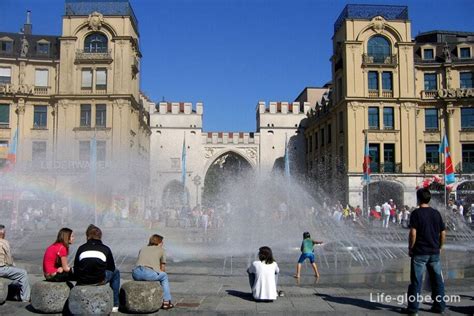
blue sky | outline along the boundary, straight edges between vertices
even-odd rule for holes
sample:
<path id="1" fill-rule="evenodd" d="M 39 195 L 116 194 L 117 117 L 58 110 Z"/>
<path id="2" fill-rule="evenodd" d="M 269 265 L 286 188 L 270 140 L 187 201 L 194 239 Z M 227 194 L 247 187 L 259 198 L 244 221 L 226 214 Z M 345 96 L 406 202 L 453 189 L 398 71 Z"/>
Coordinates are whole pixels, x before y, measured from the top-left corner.
<path id="1" fill-rule="evenodd" d="M 255 110 L 258 101 L 293 101 L 306 86 L 321 86 L 331 79 L 330 60 L 332 46 L 333 24 L 347 3 L 389 4 L 408 5 L 413 37 L 420 32 L 437 29 L 474 32 L 474 0 L 455 1 L 363 1 L 351 2 L 336 0 L 131 0 L 139 24 L 142 55 L 141 89 L 155 101 L 184 101 L 204 103 L 204 131 L 254 131 L 256 127 Z M 24 22 L 26 9 L 32 9 L 33 33 L 59 35 L 61 31 L 61 17 L 64 12 L 64 0 L 0 0 L 0 31 L 17 32 Z"/>

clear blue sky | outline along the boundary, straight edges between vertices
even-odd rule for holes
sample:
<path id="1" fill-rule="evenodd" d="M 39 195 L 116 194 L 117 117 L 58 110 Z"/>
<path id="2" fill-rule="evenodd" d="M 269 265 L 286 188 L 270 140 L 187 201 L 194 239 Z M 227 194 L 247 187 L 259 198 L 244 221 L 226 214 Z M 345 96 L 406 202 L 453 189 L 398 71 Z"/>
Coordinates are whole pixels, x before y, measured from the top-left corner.
<path id="1" fill-rule="evenodd" d="M 474 0 L 426 1 L 369 1 L 313 0 L 131 0 L 133 7 L 139 21 L 141 48 L 143 55 L 141 77 L 141 89 L 154 100 L 199 102 L 204 102 L 204 131 L 255 131 L 255 109 L 258 101 L 293 101 L 306 86 L 321 86 L 331 79 L 330 62 L 333 25 L 346 3 L 391 4 L 408 5 L 413 37 L 420 32 L 438 29 L 474 32 Z M 39 34 L 60 35 L 64 0 L 0 0 L 0 31 L 17 32 L 24 22 L 26 9 L 32 10 L 33 32 Z"/>

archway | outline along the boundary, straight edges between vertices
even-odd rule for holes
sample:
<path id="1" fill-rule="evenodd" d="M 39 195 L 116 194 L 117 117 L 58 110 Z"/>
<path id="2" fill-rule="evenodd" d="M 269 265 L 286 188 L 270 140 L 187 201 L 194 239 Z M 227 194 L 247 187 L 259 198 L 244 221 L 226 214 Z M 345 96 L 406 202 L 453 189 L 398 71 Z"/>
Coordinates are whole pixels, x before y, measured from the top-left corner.
<path id="1" fill-rule="evenodd" d="M 165 209 L 169 208 L 172 209 L 180 209 L 184 206 L 187 206 L 189 203 L 189 191 L 184 187 L 182 182 L 175 180 L 173 180 L 166 185 L 162 193 L 162 204 Z"/>
<path id="2" fill-rule="evenodd" d="M 456 189 L 456 199 L 458 200 L 462 200 L 464 205 L 469 205 L 469 206 L 474 203 L 474 181 L 471 180 L 459 183 Z"/>
<path id="3" fill-rule="evenodd" d="M 392 181 L 378 181 L 369 184 L 369 203 L 371 207 L 375 206 L 377 204 L 381 205 L 386 202 L 392 199 L 399 209 L 401 207 L 404 205 L 404 188 L 400 183 Z M 367 202 L 367 186 L 365 185 L 363 189 L 363 195 L 365 208 L 367 209 L 367 205 L 365 205 Z"/>
<path id="4" fill-rule="evenodd" d="M 226 152 L 215 159 L 208 169 L 205 176 L 204 185 L 202 196 L 203 205 L 210 206 L 217 206 L 226 202 L 222 200 L 221 194 L 232 187 L 232 184 L 246 177 L 252 169 L 251 165 L 247 160 L 237 153 L 233 152 Z"/>

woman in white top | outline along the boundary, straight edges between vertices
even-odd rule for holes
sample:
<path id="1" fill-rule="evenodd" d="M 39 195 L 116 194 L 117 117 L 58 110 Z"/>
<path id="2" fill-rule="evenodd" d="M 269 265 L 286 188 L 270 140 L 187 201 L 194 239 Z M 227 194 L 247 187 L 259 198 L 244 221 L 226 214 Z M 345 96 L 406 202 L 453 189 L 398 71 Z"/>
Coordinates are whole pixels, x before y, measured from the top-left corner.
<path id="1" fill-rule="evenodd" d="M 258 301 L 272 301 L 276 299 L 278 295 L 277 290 L 277 280 L 279 271 L 279 267 L 273 257 L 271 248 L 264 246 L 259 249 L 259 255 L 258 253 L 259 260 L 253 262 L 247 270 L 249 274 L 249 281 L 254 299 Z"/>

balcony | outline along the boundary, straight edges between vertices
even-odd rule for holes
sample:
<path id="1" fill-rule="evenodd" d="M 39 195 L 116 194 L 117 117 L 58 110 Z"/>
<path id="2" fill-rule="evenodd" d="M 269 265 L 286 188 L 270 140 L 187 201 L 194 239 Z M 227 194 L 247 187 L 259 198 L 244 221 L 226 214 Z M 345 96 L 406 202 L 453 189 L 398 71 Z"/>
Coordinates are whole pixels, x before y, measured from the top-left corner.
<path id="1" fill-rule="evenodd" d="M 82 87 L 80 91 L 81 94 L 88 95 L 103 95 L 107 94 L 107 86 L 102 86 L 96 86 L 94 90 L 92 87 Z"/>
<path id="2" fill-rule="evenodd" d="M 388 174 L 401 173 L 402 168 L 401 167 L 401 163 L 386 162 L 382 163 L 372 163 L 374 162 L 370 163 L 371 172 L 374 174 Z"/>
<path id="3" fill-rule="evenodd" d="M 393 96 L 393 91 L 391 90 L 383 90 L 382 93 L 382 97 L 385 98 L 392 98 Z"/>
<path id="4" fill-rule="evenodd" d="M 100 50 L 92 51 L 89 49 L 77 49 L 76 54 L 75 63 L 111 63 L 112 61 L 112 57 L 111 50 Z"/>
<path id="5" fill-rule="evenodd" d="M 421 170 L 421 172 L 425 174 L 438 174 L 443 173 L 443 168 L 444 164 L 442 163 L 432 163 L 426 162 L 422 165 Z"/>
<path id="6" fill-rule="evenodd" d="M 39 86 L 35 86 L 34 89 L 34 94 L 37 95 L 49 95 L 50 93 L 49 91 L 50 87 Z"/>
<path id="7" fill-rule="evenodd" d="M 390 67 L 396 67 L 398 63 L 398 59 L 396 54 L 393 55 L 375 54 L 372 55 L 364 54 L 362 56 L 362 64 L 364 67 L 371 66 L 371 67 L 376 66 L 381 67 L 385 66 Z"/>
<path id="8" fill-rule="evenodd" d="M 470 162 L 472 163 L 466 162 L 462 162 L 460 165 L 461 170 L 458 170 L 462 173 L 474 173 L 474 163 Z"/>
<path id="9" fill-rule="evenodd" d="M 422 99 L 434 99 L 436 98 L 438 94 L 437 90 L 422 90 L 421 93 Z"/>
<path id="10" fill-rule="evenodd" d="M 379 91 L 377 90 L 373 90 L 369 89 L 368 92 L 369 99 L 370 98 L 378 98 L 379 96 Z"/>

